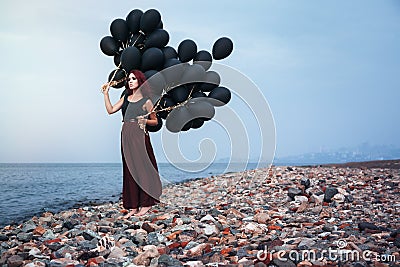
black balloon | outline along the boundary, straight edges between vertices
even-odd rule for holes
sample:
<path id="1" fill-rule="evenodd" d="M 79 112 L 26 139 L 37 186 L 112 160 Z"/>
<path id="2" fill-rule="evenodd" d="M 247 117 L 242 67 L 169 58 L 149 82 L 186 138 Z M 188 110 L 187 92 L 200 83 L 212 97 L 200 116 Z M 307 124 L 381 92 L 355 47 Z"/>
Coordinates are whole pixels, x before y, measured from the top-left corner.
<path id="1" fill-rule="evenodd" d="M 110 31 L 112 35 L 115 39 L 124 43 L 127 41 L 129 34 L 129 30 L 128 25 L 125 20 L 121 19 L 116 19 L 111 23 L 110 27 Z"/>
<path id="2" fill-rule="evenodd" d="M 142 58 L 141 70 L 144 72 L 148 70 L 157 70 L 162 68 L 164 63 L 164 56 L 161 50 L 161 49 L 154 47 L 148 49 L 143 53 Z"/>
<path id="3" fill-rule="evenodd" d="M 216 60 L 219 60 L 228 57 L 231 53 L 233 49 L 233 42 L 228 38 L 226 37 L 222 37 L 216 41 L 213 46 L 212 51 L 213 58 Z"/>
<path id="4" fill-rule="evenodd" d="M 128 15 L 126 19 L 127 24 L 129 28 L 130 32 L 134 34 L 138 32 L 140 28 L 140 21 L 143 14 L 143 12 L 142 11 L 138 9 L 133 9 Z"/>
<path id="5" fill-rule="evenodd" d="M 192 40 L 188 39 L 186 39 L 179 44 L 178 49 L 178 55 L 181 62 L 187 62 L 193 59 L 196 55 L 197 51 L 197 47 L 196 43 Z"/>
<path id="6" fill-rule="evenodd" d="M 176 108 L 175 109 L 171 111 L 166 120 L 166 126 L 168 130 L 174 133 L 176 133 L 182 130 L 182 129 L 189 121 L 193 119 L 192 115 L 190 114 L 188 109 L 184 106 Z"/>
<path id="7" fill-rule="evenodd" d="M 179 59 L 175 58 L 169 58 L 171 59 L 167 59 L 164 63 L 163 69 L 166 69 L 173 66 L 177 65 L 181 65 L 183 69 L 183 65 Z"/>
<path id="8" fill-rule="evenodd" d="M 207 96 L 204 92 L 198 91 L 196 91 L 192 93 L 191 97 L 194 98 L 207 97 Z"/>
<path id="9" fill-rule="evenodd" d="M 163 75 L 159 72 L 155 70 L 149 70 L 144 73 L 144 74 L 150 87 L 152 91 L 154 96 L 157 97 L 161 96 L 161 95 L 163 91 L 166 86 L 166 83 Z"/>
<path id="10" fill-rule="evenodd" d="M 138 69 L 140 66 L 142 57 L 140 51 L 135 47 L 127 47 L 122 53 L 121 58 L 121 62 L 122 66 L 128 74 L 131 70 L 135 69 Z"/>
<path id="11" fill-rule="evenodd" d="M 147 48 L 153 47 L 162 48 L 168 44 L 169 40 L 169 36 L 168 32 L 162 29 L 157 29 L 155 30 L 149 34 L 144 43 L 146 49 Z"/>
<path id="12" fill-rule="evenodd" d="M 117 67 L 120 66 L 121 54 L 118 54 L 114 55 L 114 63 Z"/>
<path id="13" fill-rule="evenodd" d="M 157 125 L 151 126 L 153 125 L 146 125 L 146 129 L 150 132 L 155 132 L 159 131 L 162 127 L 163 126 L 163 122 L 159 115 L 157 114 L 156 116 L 158 121 Z"/>
<path id="14" fill-rule="evenodd" d="M 204 92 L 210 92 L 220 84 L 220 77 L 218 73 L 214 71 L 207 71 L 204 78 L 205 82 L 200 85 L 199 89 Z"/>
<path id="15" fill-rule="evenodd" d="M 212 57 L 210 53 L 208 51 L 202 50 L 197 53 L 193 60 L 193 63 L 201 65 L 205 70 L 207 70 L 211 67 L 212 63 Z"/>
<path id="16" fill-rule="evenodd" d="M 104 36 L 100 42 L 100 47 L 103 53 L 109 56 L 113 56 L 117 54 L 119 50 L 119 43 L 111 36 Z"/>
<path id="17" fill-rule="evenodd" d="M 192 126 L 192 121 L 190 121 L 186 123 L 181 130 L 182 131 L 188 131 Z"/>
<path id="18" fill-rule="evenodd" d="M 165 61 L 167 61 L 169 59 L 173 58 L 177 58 L 178 56 L 177 52 L 176 51 L 173 47 L 169 46 L 165 46 L 167 47 L 162 48 L 162 50 L 164 54 Z"/>
<path id="19" fill-rule="evenodd" d="M 205 74 L 206 74 L 204 68 L 201 66 L 197 64 L 192 64 L 194 65 L 188 65 L 185 69 L 183 74 L 181 78 L 181 84 L 196 83 L 204 80 Z"/>
<path id="20" fill-rule="evenodd" d="M 156 29 L 159 24 L 161 20 L 161 16 L 159 12 L 157 10 L 153 9 L 149 9 L 143 14 L 140 20 L 140 28 L 143 32 L 147 34 L 147 33 L 151 32 Z"/>
<path id="21" fill-rule="evenodd" d="M 183 73 L 185 70 L 185 65 L 181 63 L 180 59 L 172 58 L 165 61 L 163 68 L 162 73 L 168 86 L 173 87 L 180 84 L 180 78 L 182 77 Z"/>
<path id="22" fill-rule="evenodd" d="M 201 118 L 196 118 L 190 121 L 190 127 L 194 129 L 198 129 L 199 128 L 204 124 L 204 120 Z"/>
<path id="23" fill-rule="evenodd" d="M 145 72 L 144 73 L 144 74 L 147 80 L 159 72 L 155 70 L 149 70 Z"/>
<path id="24" fill-rule="evenodd" d="M 173 46 L 167 46 L 170 39 L 169 33 L 163 29 L 164 25 L 161 19 L 161 15 L 156 9 L 150 9 L 145 12 L 135 8 L 127 15 L 126 19 L 115 19 L 110 26 L 111 36 L 104 37 L 100 42 L 100 47 L 103 53 L 109 56 L 113 56 L 114 63 L 118 68 L 110 73 L 108 80 L 124 80 L 128 72 L 134 69 L 140 69 L 144 74 L 148 84 L 153 93 L 152 100 L 155 106 L 158 123 L 153 126 L 146 125 L 147 131 L 152 132 L 159 131 L 163 125 L 162 119 L 166 119 L 166 128 L 172 132 L 186 131 L 199 128 L 207 121 L 213 118 L 215 114 L 215 107 L 227 104 L 231 98 L 231 93 L 227 88 L 220 86 L 221 79 L 218 73 L 214 71 L 208 71 L 212 65 L 213 60 L 219 60 L 227 57 L 233 52 L 233 42 L 227 37 L 223 37 L 214 42 L 211 53 L 205 50 L 197 51 L 197 44 L 192 40 L 188 39 L 181 41 L 176 50 Z M 125 86 L 125 80 L 112 87 L 119 88 Z M 167 108 L 171 110 L 160 111 Z M 193 59 L 193 64 L 188 63 Z"/>
<path id="25" fill-rule="evenodd" d="M 189 96 L 190 91 L 184 86 L 179 86 L 174 88 L 169 91 L 168 92 L 168 93 L 174 101 L 176 103 L 181 103 L 185 101 Z"/>
<path id="26" fill-rule="evenodd" d="M 215 113 L 215 109 L 214 106 L 207 101 L 206 98 L 194 98 L 196 99 L 192 99 L 187 103 L 187 107 L 190 113 L 193 117 L 194 118 L 202 118 L 208 120 L 214 117 Z"/>
<path id="27" fill-rule="evenodd" d="M 108 79 L 109 83 L 111 80 L 116 81 L 124 79 L 126 76 L 126 72 L 121 69 L 115 69 L 117 70 L 113 70 L 109 75 Z M 125 85 L 125 81 L 122 81 L 117 84 L 117 85 L 111 87 L 117 88 L 121 88 Z M 114 79 L 113 77 L 114 75 Z"/>
<path id="28" fill-rule="evenodd" d="M 209 93 L 208 98 L 209 96 L 209 101 L 212 105 L 217 106 L 222 106 L 226 104 L 230 101 L 231 97 L 231 93 L 227 88 L 220 86 L 215 88 Z"/>

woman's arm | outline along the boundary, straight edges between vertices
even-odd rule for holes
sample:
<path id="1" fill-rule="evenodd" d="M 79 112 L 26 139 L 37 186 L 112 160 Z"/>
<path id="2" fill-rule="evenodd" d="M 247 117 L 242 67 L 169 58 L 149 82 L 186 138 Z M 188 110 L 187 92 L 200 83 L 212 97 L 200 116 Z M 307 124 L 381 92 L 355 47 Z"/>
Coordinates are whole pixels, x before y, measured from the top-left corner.
<path id="1" fill-rule="evenodd" d="M 124 97 L 121 97 L 113 106 L 111 103 L 108 92 L 109 92 L 109 84 L 107 83 L 102 86 L 102 91 L 104 95 L 105 106 L 108 113 L 108 114 L 112 114 L 116 112 L 121 109 L 124 99 Z"/>

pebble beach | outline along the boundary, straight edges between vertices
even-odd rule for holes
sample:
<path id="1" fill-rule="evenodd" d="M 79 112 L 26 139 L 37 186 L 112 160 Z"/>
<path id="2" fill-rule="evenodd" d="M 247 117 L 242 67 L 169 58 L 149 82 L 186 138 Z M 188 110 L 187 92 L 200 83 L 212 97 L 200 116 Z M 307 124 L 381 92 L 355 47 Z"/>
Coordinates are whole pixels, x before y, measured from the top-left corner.
<path id="1" fill-rule="evenodd" d="M 233 173 L 192 180 L 163 187 L 161 203 L 155 206 L 144 216 L 127 219 L 120 218 L 125 212 L 121 202 L 79 207 L 54 214 L 47 212 L 19 224 L 8 225 L 0 230 L 0 266 L 16 267 L 21 266 L 130 266 L 301 266 L 400 266 L 400 170 L 396 168 L 328 166 L 295 167 L 291 166 L 274 167 Z"/>

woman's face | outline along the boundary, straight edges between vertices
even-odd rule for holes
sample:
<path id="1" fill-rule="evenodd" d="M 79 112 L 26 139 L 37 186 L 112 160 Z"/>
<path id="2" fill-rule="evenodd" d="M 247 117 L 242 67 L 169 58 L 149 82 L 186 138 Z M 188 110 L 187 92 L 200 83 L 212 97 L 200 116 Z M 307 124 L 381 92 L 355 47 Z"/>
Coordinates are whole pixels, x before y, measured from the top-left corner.
<path id="1" fill-rule="evenodd" d="M 136 89 L 138 86 L 138 82 L 134 74 L 132 72 L 130 75 L 129 73 L 128 80 L 128 84 L 130 89 Z"/>

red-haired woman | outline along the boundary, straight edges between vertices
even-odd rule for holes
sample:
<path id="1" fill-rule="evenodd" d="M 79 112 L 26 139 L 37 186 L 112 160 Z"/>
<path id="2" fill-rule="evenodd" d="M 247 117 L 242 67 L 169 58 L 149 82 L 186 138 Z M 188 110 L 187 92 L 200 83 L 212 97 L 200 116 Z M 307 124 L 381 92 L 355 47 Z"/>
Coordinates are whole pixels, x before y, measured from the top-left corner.
<path id="1" fill-rule="evenodd" d="M 135 214 L 139 216 L 146 214 L 152 206 L 158 203 L 161 195 L 161 183 L 155 158 L 149 136 L 144 130 L 146 125 L 155 126 L 158 122 L 155 113 L 153 112 L 153 104 L 150 98 L 151 94 L 150 89 L 147 84 L 144 74 L 138 70 L 133 70 L 129 74 L 125 92 L 121 98 L 112 106 L 108 93 L 109 87 L 107 83 L 102 86 L 102 91 L 104 95 L 105 105 L 106 109 L 109 114 L 113 114 L 121 109 L 123 116 L 123 124 L 121 134 L 121 150 L 123 166 L 123 187 L 122 198 L 124 208 L 132 210 L 123 217 L 126 219 Z M 145 117 L 146 113 L 150 115 Z"/>

